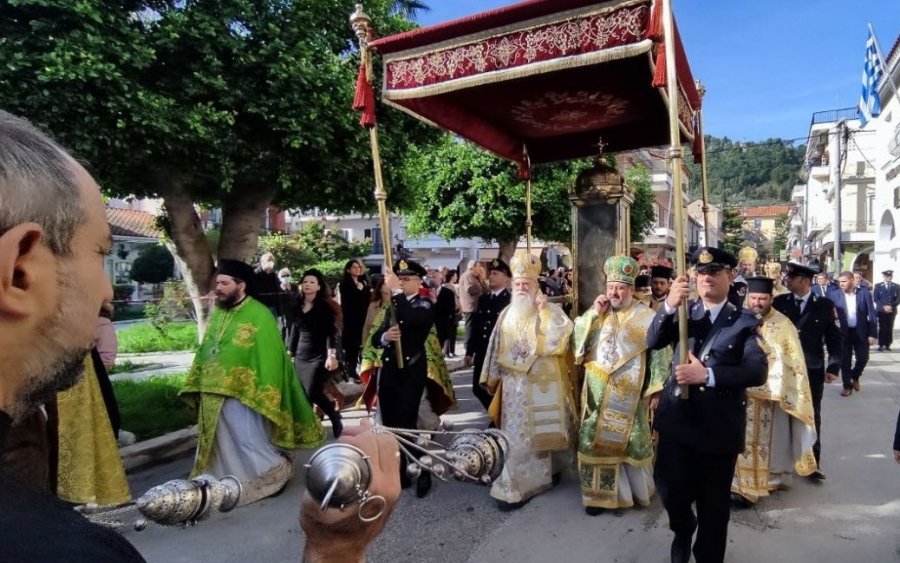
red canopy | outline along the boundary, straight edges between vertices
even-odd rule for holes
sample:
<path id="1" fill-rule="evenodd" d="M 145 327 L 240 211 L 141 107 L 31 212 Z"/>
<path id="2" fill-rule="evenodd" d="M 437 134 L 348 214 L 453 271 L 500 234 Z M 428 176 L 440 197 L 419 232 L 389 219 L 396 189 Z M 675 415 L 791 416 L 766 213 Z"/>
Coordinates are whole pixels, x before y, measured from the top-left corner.
<path id="1" fill-rule="evenodd" d="M 597 140 L 602 136 L 607 151 L 613 152 L 670 143 L 660 0 L 629 0 L 599 3 L 594 0 L 530 0 L 507 7 L 373 41 L 369 46 L 382 55 L 384 67 L 383 97 L 385 102 L 471 141 L 504 158 L 524 164 L 523 147 L 534 163 L 578 158 L 597 154 Z M 700 99 L 676 28 L 676 64 L 681 96 L 679 110 L 683 142 L 694 141 L 693 111 L 700 108 Z"/>

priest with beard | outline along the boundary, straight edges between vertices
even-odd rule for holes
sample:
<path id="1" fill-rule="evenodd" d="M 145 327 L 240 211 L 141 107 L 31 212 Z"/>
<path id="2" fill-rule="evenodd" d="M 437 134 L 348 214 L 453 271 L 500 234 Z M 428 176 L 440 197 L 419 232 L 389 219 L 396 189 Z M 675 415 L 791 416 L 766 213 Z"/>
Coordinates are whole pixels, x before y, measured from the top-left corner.
<path id="1" fill-rule="evenodd" d="M 775 281 L 767 277 L 748 277 L 748 308 L 761 319 L 760 332 L 768 362 L 768 377 L 764 385 L 747 389 L 747 419 L 745 449 L 738 457 L 732 484 L 732 503 L 739 508 L 747 508 L 773 491 L 789 487 L 791 475 L 795 472 L 804 477 L 812 475 L 818 468 L 813 449 L 816 439 L 813 402 L 804 354 L 797 329 L 788 317 L 773 308 Z"/>
<path id="2" fill-rule="evenodd" d="M 317 447 L 325 441 L 325 434 L 301 386 L 287 353 L 276 321 L 266 306 L 252 297 L 253 269 L 241 261 L 219 259 L 215 286 L 216 306 L 182 392 L 198 405 L 198 444 L 192 477 L 205 472 L 217 477 L 234 474 L 243 484 L 242 505 L 276 494 L 286 485 L 293 472 L 293 464 L 287 451 Z"/>
<path id="3" fill-rule="evenodd" d="M 635 277 L 638 271 L 638 263 L 630 257 L 614 256 L 605 261 L 606 291 L 597 297 L 592 307 L 575 321 L 574 351 L 576 363 L 584 365 L 585 377 L 582 391 L 581 423 L 578 435 L 578 472 L 586 514 L 594 516 L 606 509 L 631 507 L 637 504 L 647 507 L 655 491 L 653 476 L 653 450 L 648 416 L 650 397 L 661 391 L 667 374 L 667 364 L 658 364 L 655 371 L 650 368 L 650 355 L 645 337 L 655 317 L 653 309 L 635 296 Z"/>
<path id="4" fill-rule="evenodd" d="M 576 401 L 572 379 L 570 341 L 573 324 L 559 306 L 547 302 L 539 293 L 538 279 L 541 267 L 539 259 L 523 251 L 517 251 L 510 264 L 513 292 L 511 304 L 499 316 L 488 345 L 480 381 L 493 396 L 489 411 L 492 422 L 508 436 L 510 451 L 502 473 L 491 488 L 491 496 L 498 501 L 498 507 L 503 511 L 519 508 L 533 497 L 551 488 L 558 479 L 560 459 L 554 460 L 552 455 L 568 451 L 572 437 L 572 422 L 576 415 Z"/>

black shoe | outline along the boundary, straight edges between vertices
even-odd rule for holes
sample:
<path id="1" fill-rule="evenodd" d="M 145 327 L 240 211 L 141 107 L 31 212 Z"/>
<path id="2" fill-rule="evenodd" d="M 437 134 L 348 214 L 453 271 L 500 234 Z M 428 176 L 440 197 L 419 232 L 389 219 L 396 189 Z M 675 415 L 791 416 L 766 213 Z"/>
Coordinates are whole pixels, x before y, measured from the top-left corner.
<path id="1" fill-rule="evenodd" d="M 342 434 L 343 430 L 342 418 L 340 414 L 336 414 L 335 416 L 331 418 L 333 435 L 335 439 L 339 438 Z"/>
<path id="2" fill-rule="evenodd" d="M 519 509 L 523 507 L 528 501 L 523 501 L 512 503 L 501 501 L 497 501 L 497 508 L 502 512 L 507 512 Z"/>
<path id="3" fill-rule="evenodd" d="M 590 516 L 597 516 L 603 513 L 605 510 L 601 507 L 587 506 L 589 507 L 585 507 L 585 512 Z"/>
<path id="4" fill-rule="evenodd" d="M 878 346 L 877 351 L 880 352 L 884 350 L 884 347 L 882 346 Z"/>
<path id="5" fill-rule="evenodd" d="M 552 486 L 556 486 L 560 483 L 561 479 L 561 472 L 557 472 L 552 474 L 551 478 Z"/>
<path id="6" fill-rule="evenodd" d="M 809 479 L 813 481 L 822 481 L 826 480 L 826 476 L 822 471 L 818 470 L 816 470 L 816 471 L 809 475 L 808 478 Z"/>
<path id="7" fill-rule="evenodd" d="M 735 493 L 731 493 L 731 503 L 733 507 L 740 509 L 747 509 L 751 507 L 753 503 L 744 497 Z"/>
<path id="8" fill-rule="evenodd" d="M 432 484 L 431 473 L 423 470 L 422 474 L 418 478 L 416 486 L 416 496 L 419 498 L 423 498 L 427 495 L 430 490 Z"/>
<path id="9" fill-rule="evenodd" d="M 691 556 L 691 544 L 692 536 L 684 534 L 682 535 L 676 535 L 671 547 L 671 563 L 689 563 Z"/>

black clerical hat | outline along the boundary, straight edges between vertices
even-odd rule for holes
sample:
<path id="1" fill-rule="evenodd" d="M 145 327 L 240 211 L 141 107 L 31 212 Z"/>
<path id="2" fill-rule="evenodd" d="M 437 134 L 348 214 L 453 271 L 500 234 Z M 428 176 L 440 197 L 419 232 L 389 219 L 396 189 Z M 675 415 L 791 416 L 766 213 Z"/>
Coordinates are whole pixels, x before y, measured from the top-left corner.
<path id="1" fill-rule="evenodd" d="M 758 276 L 760 277 L 755 277 L 745 278 L 748 286 L 747 293 L 756 293 L 771 294 L 774 286 L 774 280 L 770 278 Z"/>

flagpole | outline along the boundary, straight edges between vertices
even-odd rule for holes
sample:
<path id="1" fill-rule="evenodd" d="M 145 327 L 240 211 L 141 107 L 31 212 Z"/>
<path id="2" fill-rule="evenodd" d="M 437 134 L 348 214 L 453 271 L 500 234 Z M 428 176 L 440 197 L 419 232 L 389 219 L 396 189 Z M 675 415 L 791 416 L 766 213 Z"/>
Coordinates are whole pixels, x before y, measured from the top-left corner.
<path id="1" fill-rule="evenodd" d="M 890 70 L 880 48 L 880 45 L 871 23 L 867 23 L 868 29 L 874 41 L 877 56 L 881 62 L 883 68 L 883 72 L 887 75 L 887 81 L 895 98 L 896 99 L 900 100 L 898 96 L 897 90 L 892 78 Z M 876 93 L 877 91 L 877 84 L 876 86 Z"/>
<path id="2" fill-rule="evenodd" d="M 388 272 L 392 270 L 393 263 L 391 241 L 392 241 L 390 221 L 386 206 L 387 193 L 384 186 L 381 163 L 377 126 L 373 119 L 368 125 L 376 188 L 374 194 L 378 206 L 384 261 L 384 271 Z M 350 17 L 350 23 L 358 39 L 361 60 L 365 73 L 365 83 L 371 89 L 373 76 L 371 54 L 368 47 L 369 38 L 372 33 L 371 19 L 363 10 L 362 4 L 356 4 L 355 10 Z M 401 343 L 398 339 L 395 343 L 397 367 L 403 370 L 404 362 Z M 397 324 L 396 311 L 391 300 L 390 303 L 391 324 Z M 373 112 L 374 108 L 367 108 Z"/>
<path id="3" fill-rule="evenodd" d="M 684 217 L 682 185 L 682 173 L 683 151 L 680 131 L 678 83 L 676 68 L 676 46 L 672 0 L 663 0 L 663 17 L 669 117 L 670 139 L 671 144 L 665 155 L 672 165 L 674 218 L 675 222 L 676 270 L 678 276 L 686 276 Z M 688 364 L 688 356 L 687 305 L 683 304 L 677 308 L 679 336 L 678 346 L 679 364 Z M 689 385 L 679 385 L 679 397 L 684 400 L 689 398 Z"/>

